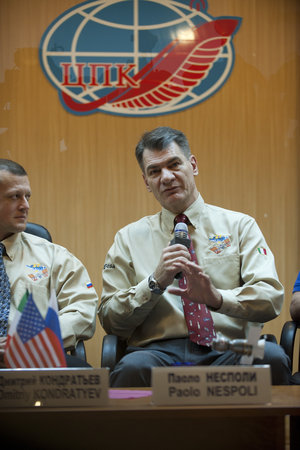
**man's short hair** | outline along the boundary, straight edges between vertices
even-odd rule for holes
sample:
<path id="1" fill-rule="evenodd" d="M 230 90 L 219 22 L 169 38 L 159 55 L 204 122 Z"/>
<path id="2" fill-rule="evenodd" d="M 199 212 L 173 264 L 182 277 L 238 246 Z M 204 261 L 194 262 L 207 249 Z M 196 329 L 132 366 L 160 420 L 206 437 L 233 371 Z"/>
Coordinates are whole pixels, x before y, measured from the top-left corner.
<path id="1" fill-rule="evenodd" d="M 188 160 L 191 155 L 191 152 L 188 141 L 185 135 L 181 131 L 168 127 L 159 127 L 149 132 L 145 132 L 142 136 L 136 147 L 135 154 L 138 162 L 143 172 L 144 171 L 143 158 L 143 153 L 145 149 L 152 150 L 160 151 L 166 149 L 174 141 L 179 147 L 184 155 Z"/>
<path id="2" fill-rule="evenodd" d="M 23 167 L 19 164 L 11 160 L 5 159 L 0 158 L 0 171 L 7 171 L 11 173 L 12 174 L 19 176 L 27 176 L 27 173 Z"/>

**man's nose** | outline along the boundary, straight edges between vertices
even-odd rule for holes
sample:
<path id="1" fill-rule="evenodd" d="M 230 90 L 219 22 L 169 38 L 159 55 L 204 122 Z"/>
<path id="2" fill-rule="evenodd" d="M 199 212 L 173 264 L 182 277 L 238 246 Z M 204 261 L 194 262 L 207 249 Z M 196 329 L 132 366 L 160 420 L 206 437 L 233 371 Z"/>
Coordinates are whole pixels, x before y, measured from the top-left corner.
<path id="1" fill-rule="evenodd" d="M 25 197 L 22 197 L 19 207 L 21 208 L 19 209 L 23 209 L 28 210 L 29 208 L 29 202 L 28 198 L 24 196 Z"/>
<path id="2" fill-rule="evenodd" d="M 174 179 L 174 175 L 172 171 L 167 168 L 163 168 L 161 171 L 161 181 L 164 183 L 168 183 Z"/>

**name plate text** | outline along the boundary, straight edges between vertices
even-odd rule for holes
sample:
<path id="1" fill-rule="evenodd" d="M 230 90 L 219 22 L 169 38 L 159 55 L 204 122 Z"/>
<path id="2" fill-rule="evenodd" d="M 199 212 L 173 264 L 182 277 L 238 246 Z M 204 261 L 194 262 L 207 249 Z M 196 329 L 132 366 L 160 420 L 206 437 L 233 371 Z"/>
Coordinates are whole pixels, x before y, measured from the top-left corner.
<path id="1" fill-rule="evenodd" d="M 153 403 L 157 405 L 169 405 L 192 404 L 196 405 L 209 404 L 244 404 L 267 403 L 271 401 L 271 374 L 269 365 L 264 365 L 260 366 L 217 366 L 171 367 L 153 368 L 152 373 Z"/>
<path id="2" fill-rule="evenodd" d="M 0 407 L 21 407 L 66 406 L 100 406 L 108 404 L 108 369 L 60 369 L 10 369 L 0 371 Z"/>

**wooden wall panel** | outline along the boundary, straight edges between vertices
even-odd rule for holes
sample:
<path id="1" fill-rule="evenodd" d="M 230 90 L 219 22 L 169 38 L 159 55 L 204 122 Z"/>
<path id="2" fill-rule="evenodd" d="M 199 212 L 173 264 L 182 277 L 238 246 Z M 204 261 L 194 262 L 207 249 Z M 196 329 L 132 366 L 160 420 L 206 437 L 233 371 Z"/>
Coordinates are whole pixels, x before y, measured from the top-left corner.
<path id="1" fill-rule="evenodd" d="M 57 16 L 76 4 L 76 0 L 0 0 L 0 156 L 10 158 L 22 163 L 29 173 L 33 192 L 30 218 L 49 227 L 55 241 L 69 249 L 85 263 L 100 297 L 101 291 L 101 271 L 106 253 L 117 230 L 128 223 L 144 215 L 156 212 L 159 206 L 144 187 L 140 171 L 134 157 L 134 148 L 142 132 L 160 125 L 167 125 L 182 129 L 186 134 L 199 164 L 198 186 L 206 201 L 224 207 L 245 212 L 255 217 L 275 255 L 279 276 L 286 289 L 285 304 L 280 317 L 265 325 L 266 332 L 272 332 L 279 336 L 282 325 L 289 317 L 289 304 L 292 287 L 300 266 L 299 255 L 299 28 L 300 11 L 297 0 L 210 0 L 208 12 L 215 16 L 236 16 L 244 18 L 240 29 L 234 38 L 235 64 L 230 78 L 220 91 L 203 103 L 182 112 L 154 118 L 124 118 L 99 113 L 83 117 L 75 116 L 65 111 L 59 101 L 57 93 L 44 76 L 38 60 L 38 48 L 41 37 L 47 27 Z M 98 323 L 96 334 L 87 344 L 88 358 L 95 367 L 99 366 L 103 331 Z"/>

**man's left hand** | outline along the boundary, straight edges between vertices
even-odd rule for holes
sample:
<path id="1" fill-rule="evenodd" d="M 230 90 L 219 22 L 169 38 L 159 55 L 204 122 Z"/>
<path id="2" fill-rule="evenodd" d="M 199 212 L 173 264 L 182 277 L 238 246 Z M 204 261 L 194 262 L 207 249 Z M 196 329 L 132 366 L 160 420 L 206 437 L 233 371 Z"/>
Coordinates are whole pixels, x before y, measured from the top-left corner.
<path id="1" fill-rule="evenodd" d="M 187 261 L 185 267 L 182 271 L 186 279 L 186 288 L 178 288 L 171 286 L 168 288 L 168 292 L 176 295 L 183 296 L 187 299 L 197 303 L 207 304 L 206 305 L 215 309 L 219 309 L 222 304 L 222 296 L 216 288 L 215 288 L 208 275 L 204 273 L 200 266 L 193 262 Z"/>

